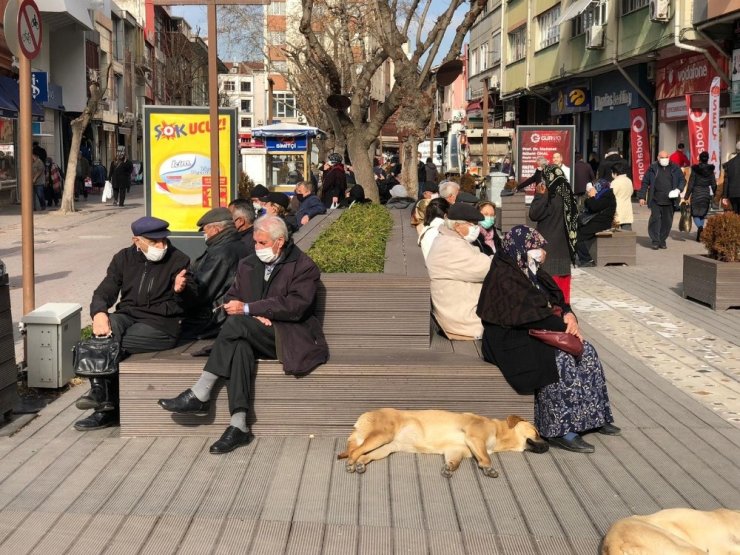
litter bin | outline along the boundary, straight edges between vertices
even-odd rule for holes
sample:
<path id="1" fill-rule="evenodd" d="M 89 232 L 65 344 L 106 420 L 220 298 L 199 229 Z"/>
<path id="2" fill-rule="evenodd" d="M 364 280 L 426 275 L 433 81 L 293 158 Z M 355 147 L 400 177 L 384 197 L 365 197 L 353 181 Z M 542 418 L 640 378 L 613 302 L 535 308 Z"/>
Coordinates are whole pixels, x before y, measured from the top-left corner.
<path id="1" fill-rule="evenodd" d="M 0 260 L 0 414 L 8 419 L 18 399 L 17 394 L 17 368 L 15 358 L 15 352 L 9 290 L 9 277 L 6 272 L 4 263 Z"/>
<path id="2" fill-rule="evenodd" d="M 47 303 L 24 316 L 22 320 L 26 327 L 26 355 L 28 386 L 38 388 L 61 388 L 74 376 L 72 349 L 79 340 L 81 331 L 81 305 L 74 303 Z"/>
<path id="3" fill-rule="evenodd" d="M 486 178 L 486 183 L 488 196 L 488 200 L 494 203 L 497 207 L 501 207 L 501 193 L 505 186 L 508 180 L 508 174 L 501 172 L 491 172 Z"/>

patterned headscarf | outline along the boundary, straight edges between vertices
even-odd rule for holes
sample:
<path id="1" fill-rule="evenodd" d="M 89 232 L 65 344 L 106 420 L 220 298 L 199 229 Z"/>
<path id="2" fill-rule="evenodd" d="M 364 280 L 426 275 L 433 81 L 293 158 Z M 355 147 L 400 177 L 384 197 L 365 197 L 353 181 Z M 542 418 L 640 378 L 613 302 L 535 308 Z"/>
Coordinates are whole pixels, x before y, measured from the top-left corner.
<path id="1" fill-rule="evenodd" d="M 548 243 L 536 229 L 523 225 L 517 225 L 504 235 L 502 242 L 504 251 L 530 279 L 533 283 L 537 283 L 536 277 L 533 275 L 528 266 L 527 251 L 542 248 Z"/>
<path id="2" fill-rule="evenodd" d="M 564 173 L 559 166 L 550 164 L 544 168 L 543 172 L 547 187 L 550 195 L 561 195 L 563 202 L 565 229 L 568 239 L 568 243 L 571 261 L 575 263 L 575 249 L 578 225 L 577 220 L 578 212 L 576 200 L 569 183 L 566 178 Z"/>
<path id="3" fill-rule="evenodd" d="M 593 184 L 597 192 L 596 199 L 601 198 L 611 187 L 611 182 L 604 178 L 600 178 Z"/>

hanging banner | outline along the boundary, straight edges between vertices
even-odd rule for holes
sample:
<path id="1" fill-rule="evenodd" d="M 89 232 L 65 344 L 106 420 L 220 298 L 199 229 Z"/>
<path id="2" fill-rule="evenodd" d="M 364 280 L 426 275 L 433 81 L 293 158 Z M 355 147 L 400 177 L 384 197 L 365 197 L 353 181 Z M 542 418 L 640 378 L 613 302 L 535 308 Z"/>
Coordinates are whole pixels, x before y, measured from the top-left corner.
<path id="1" fill-rule="evenodd" d="M 699 164 L 699 154 L 708 149 L 709 123 L 709 119 L 707 110 L 700 108 L 691 108 L 691 94 L 685 96 L 688 114 L 688 126 L 691 155 L 691 164 Z"/>
<path id="2" fill-rule="evenodd" d="M 708 117 L 709 121 L 709 139 L 708 143 L 709 163 L 714 165 L 715 178 L 719 179 L 720 165 L 720 140 L 719 136 L 720 130 L 720 119 L 719 115 L 720 109 L 720 90 L 721 82 L 719 76 L 715 76 L 712 81 L 710 89 Z"/>
<path id="3" fill-rule="evenodd" d="M 644 176 L 650 165 L 651 158 L 647 122 L 647 114 L 645 108 L 630 109 L 630 135 L 632 167 L 632 178 L 634 190 L 639 190 Z"/>
<path id="4" fill-rule="evenodd" d="M 147 214 L 166 220 L 174 236 L 198 234 L 197 220 L 214 205 L 211 196 L 210 121 L 208 107 L 188 107 L 146 106 L 144 110 L 145 195 Z M 220 206 L 226 206 L 235 196 L 237 160 L 236 109 L 219 109 L 219 144 Z"/>

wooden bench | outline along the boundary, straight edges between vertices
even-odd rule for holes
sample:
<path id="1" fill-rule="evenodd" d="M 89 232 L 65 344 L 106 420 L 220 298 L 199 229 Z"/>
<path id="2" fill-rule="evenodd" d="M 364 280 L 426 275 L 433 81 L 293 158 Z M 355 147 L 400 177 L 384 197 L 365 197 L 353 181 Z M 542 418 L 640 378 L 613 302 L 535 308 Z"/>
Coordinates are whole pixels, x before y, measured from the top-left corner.
<path id="1" fill-rule="evenodd" d="M 363 412 L 387 406 L 410 409 L 431 408 L 478 412 L 495 418 L 515 414 L 531 419 L 533 415 L 533 397 L 515 394 L 496 367 L 481 360 L 474 347 L 464 355 L 454 351 L 447 340 L 431 334 L 429 281 L 416 240 L 416 232 L 408 223 L 408 211 L 392 210 L 395 225 L 386 250 L 386 274 L 324 274 L 318 291 L 317 308 L 330 349 L 330 361 L 303 378 L 286 376 L 279 361 L 259 361 L 254 386 L 254 409 L 249 418 L 255 433 L 284 435 L 305 434 L 337 436 L 348 434 L 357 417 Z M 215 392 L 210 416 L 202 417 L 173 414 L 160 409 L 156 399 L 173 397 L 193 384 L 201 373 L 206 359 L 190 355 L 208 343 L 196 341 L 168 351 L 135 355 L 122 362 L 120 370 L 121 436 L 147 436 L 220 435 L 229 421 L 227 399 L 224 391 Z M 294 240 L 302 247 L 311 238 L 302 240 L 299 230 Z M 316 228 L 325 220 L 335 216 L 331 213 L 315 224 Z"/>
<path id="2" fill-rule="evenodd" d="M 632 231 L 620 230 L 610 230 L 597 233 L 596 238 L 592 246 L 589 250 L 591 256 L 598 266 L 604 266 L 614 264 L 623 264 L 632 266 L 636 265 L 636 233 Z"/>
<path id="3" fill-rule="evenodd" d="M 526 204 L 525 194 L 522 191 L 513 195 L 501 197 L 501 206 L 497 208 L 497 220 L 502 232 L 507 232 L 513 227 L 517 225 L 527 225 L 535 228 L 535 225 L 529 217 L 529 205 Z"/>

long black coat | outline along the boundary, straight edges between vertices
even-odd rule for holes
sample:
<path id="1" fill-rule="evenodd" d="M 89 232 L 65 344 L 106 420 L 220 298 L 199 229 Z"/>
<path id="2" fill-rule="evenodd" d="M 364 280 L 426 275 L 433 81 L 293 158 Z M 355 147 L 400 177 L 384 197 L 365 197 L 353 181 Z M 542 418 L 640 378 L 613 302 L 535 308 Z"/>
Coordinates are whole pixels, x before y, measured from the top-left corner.
<path id="1" fill-rule="evenodd" d="M 624 158 L 618 154 L 611 154 L 613 155 L 606 156 L 603 161 L 599 165 L 596 177 L 598 179 L 605 179 L 611 182 L 612 178 L 612 169 L 614 165 L 618 162 L 625 162 Z"/>
<path id="2" fill-rule="evenodd" d="M 560 307 L 564 314 L 572 312 L 561 291 L 547 272 L 541 269 L 536 273 L 541 288 L 536 287 L 509 257 L 498 250 L 482 286 L 477 312 L 484 325 L 483 352 L 486 361 L 497 365 L 507 381 L 517 393 L 526 394 L 557 381 L 558 375 L 556 364 L 557 349 L 529 336 L 528 329 L 545 329 L 565 332 L 566 326 L 562 318 L 552 315 L 552 306 Z"/>
<path id="3" fill-rule="evenodd" d="M 692 216 L 700 218 L 704 218 L 708 213 L 713 193 L 717 186 L 714 171 L 715 166 L 711 164 L 701 163 L 691 167 L 691 173 L 685 194 L 685 198 L 690 198 L 690 203 Z"/>
<path id="4" fill-rule="evenodd" d="M 332 200 L 335 196 L 340 200 L 345 197 L 345 192 L 347 188 L 347 177 L 343 165 L 337 164 L 324 171 L 322 183 L 321 199 L 325 207 L 330 208 L 332 204 Z"/>
<path id="5" fill-rule="evenodd" d="M 588 212 L 597 214 L 585 225 L 579 227 L 578 231 L 579 237 L 584 236 L 591 236 L 598 232 L 606 230 L 612 227 L 617 204 L 616 198 L 613 191 L 610 189 L 599 198 L 594 197 L 586 199 L 584 204 Z"/>
<path id="6" fill-rule="evenodd" d="M 726 198 L 740 198 L 740 156 L 739 154 L 725 164 L 725 180 L 723 196 Z"/>
<path id="7" fill-rule="evenodd" d="M 113 189 L 128 188 L 131 184 L 131 174 L 133 170 L 133 163 L 127 159 L 123 161 L 113 161 L 110 168 L 109 175 Z"/>
<path id="8" fill-rule="evenodd" d="M 313 261 L 290 241 L 286 246 L 281 260 L 277 262 L 268 281 L 264 280 L 265 266 L 256 255 L 249 256 L 239 263 L 235 280 L 225 297 L 225 301 L 236 299 L 248 304 L 250 315 L 267 317 L 275 328 L 277 358 L 282 362 L 285 373 L 297 375 L 307 374 L 317 366 L 327 361 L 329 357 L 328 347 L 319 321 L 315 314 L 315 300 L 320 278 L 320 271 Z"/>
<path id="9" fill-rule="evenodd" d="M 568 235 L 565 223 L 563 200 L 559 194 L 553 194 L 546 192 L 542 194 L 536 194 L 530 206 L 529 218 L 536 223 L 536 228 L 547 242 L 545 249 L 548 254 L 542 268 L 552 275 L 564 276 L 571 275 L 571 269 L 572 261 L 570 251 Z"/>

